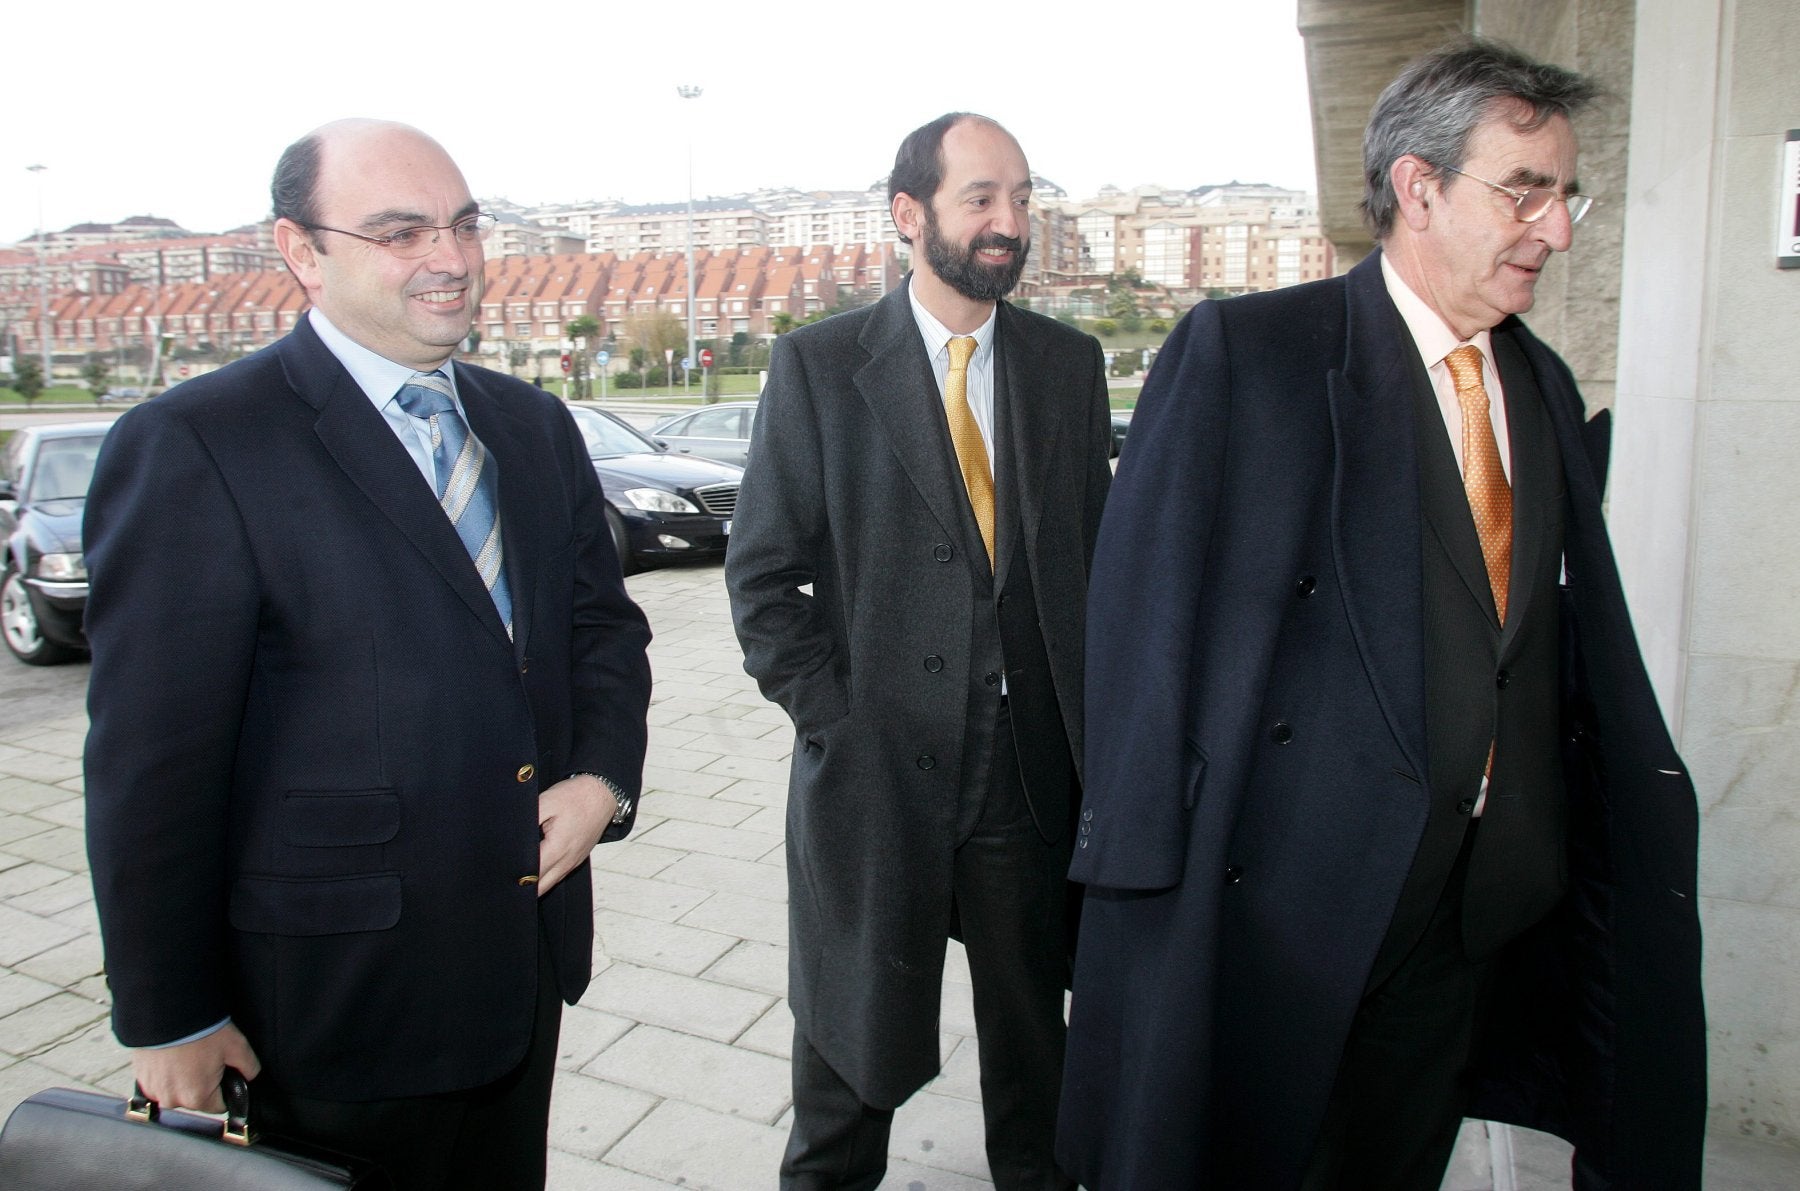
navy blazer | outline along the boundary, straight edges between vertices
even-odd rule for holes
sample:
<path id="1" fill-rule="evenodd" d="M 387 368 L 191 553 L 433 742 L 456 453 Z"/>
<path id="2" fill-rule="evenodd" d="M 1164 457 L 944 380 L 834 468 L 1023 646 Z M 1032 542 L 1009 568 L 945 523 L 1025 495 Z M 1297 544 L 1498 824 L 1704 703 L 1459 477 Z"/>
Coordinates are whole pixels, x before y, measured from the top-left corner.
<path id="1" fill-rule="evenodd" d="M 92 586 L 86 626 L 94 657 L 86 763 L 89 848 L 119 1039 L 127 1045 L 163 1044 L 232 1016 L 258 1051 L 268 1077 L 296 1094 L 334 1099 L 390 1098 L 448 1091 L 492 1081 L 520 1062 L 530 1037 L 540 922 L 567 1001 L 586 988 L 591 960 L 591 881 L 585 864 L 540 901 L 531 879 L 538 870 L 537 792 L 574 771 L 604 773 L 635 794 L 641 779 L 649 685 L 647 621 L 626 594 L 603 516 L 603 499 L 577 427 L 557 400 L 515 380 L 459 364 L 458 395 L 499 473 L 499 506 L 515 622 L 510 640 L 472 563 L 415 464 L 362 391 L 304 320 L 284 341 L 128 412 L 107 439 L 88 501 L 86 539 Z"/>

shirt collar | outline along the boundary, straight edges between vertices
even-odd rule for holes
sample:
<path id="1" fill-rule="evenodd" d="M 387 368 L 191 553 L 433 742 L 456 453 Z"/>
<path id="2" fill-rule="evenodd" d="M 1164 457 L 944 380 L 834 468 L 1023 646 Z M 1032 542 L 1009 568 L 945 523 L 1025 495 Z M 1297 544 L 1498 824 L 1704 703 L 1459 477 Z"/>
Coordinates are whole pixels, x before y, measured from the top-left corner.
<path id="1" fill-rule="evenodd" d="M 1491 336 L 1489 329 L 1483 329 L 1467 340 L 1459 340 L 1445 322 L 1406 284 L 1383 252 L 1380 264 L 1388 294 L 1398 310 L 1427 368 L 1435 367 L 1454 349 L 1466 342 L 1477 346 L 1486 361 L 1492 364 Z"/>
<path id="2" fill-rule="evenodd" d="M 396 398 L 401 387 L 410 380 L 417 370 L 384 358 L 353 340 L 330 321 L 318 307 L 314 306 L 308 313 L 308 318 L 321 340 L 375 405 L 379 409 Z M 450 379 L 453 399 L 460 403 L 455 393 L 456 376 L 452 361 L 446 361 L 439 369 Z"/>
<path id="3" fill-rule="evenodd" d="M 947 353 L 948 340 L 957 336 L 942 324 L 919 300 L 913 287 L 909 282 L 907 291 L 915 321 L 924 340 L 929 358 L 934 360 Z M 971 359 L 971 366 L 980 367 L 985 365 L 990 356 L 996 326 L 998 303 L 996 303 L 985 322 L 971 333 L 977 344 L 975 352 Z"/>

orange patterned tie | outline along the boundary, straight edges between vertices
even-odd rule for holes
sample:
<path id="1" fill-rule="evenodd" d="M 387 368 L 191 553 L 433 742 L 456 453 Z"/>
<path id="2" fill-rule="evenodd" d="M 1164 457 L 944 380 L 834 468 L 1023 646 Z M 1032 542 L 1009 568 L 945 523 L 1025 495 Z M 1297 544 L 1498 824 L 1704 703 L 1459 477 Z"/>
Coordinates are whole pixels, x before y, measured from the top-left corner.
<path id="1" fill-rule="evenodd" d="M 967 398 L 967 368 L 978 344 L 973 337 L 950 338 L 948 345 L 950 360 L 945 386 L 945 409 L 951 436 L 970 501 L 992 568 L 995 556 L 995 503 L 994 486 L 984 439 Z"/>
<path id="2" fill-rule="evenodd" d="M 1490 415 L 1490 400 L 1482 381 L 1482 355 L 1478 347 L 1467 343 L 1445 356 L 1462 414 L 1462 438 L 1465 487 L 1486 564 L 1499 621 L 1505 625 L 1513 530 L 1512 495 L 1500 458 Z"/>

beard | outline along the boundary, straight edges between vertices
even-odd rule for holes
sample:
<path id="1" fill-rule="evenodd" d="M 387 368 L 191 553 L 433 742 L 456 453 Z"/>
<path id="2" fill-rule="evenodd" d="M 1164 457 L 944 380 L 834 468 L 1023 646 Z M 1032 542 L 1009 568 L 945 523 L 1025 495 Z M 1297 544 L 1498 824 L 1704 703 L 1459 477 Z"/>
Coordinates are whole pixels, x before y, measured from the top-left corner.
<path id="1" fill-rule="evenodd" d="M 994 302 L 1002 298 L 1016 286 L 1022 274 L 1029 247 L 1029 240 L 986 233 L 974 237 L 966 247 L 954 244 L 941 237 L 934 210 L 927 203 L 922 232 L 924 255 L 932 271 L 956 292 L 973 301 Z M 982 248 L 1004 248 L 1012 250 L 1012 258 L 1003 265 L 988 264 L 978 255 Z"/>

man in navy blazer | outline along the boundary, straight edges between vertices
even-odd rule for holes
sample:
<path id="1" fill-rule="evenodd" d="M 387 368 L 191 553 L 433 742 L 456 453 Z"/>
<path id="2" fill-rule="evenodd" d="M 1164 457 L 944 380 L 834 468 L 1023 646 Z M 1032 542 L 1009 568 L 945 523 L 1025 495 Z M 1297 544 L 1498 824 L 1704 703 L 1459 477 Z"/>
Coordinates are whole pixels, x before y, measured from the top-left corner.
<path id="1" fill-rule="evenodd" d="M 561 404 L 526 384 L 449 360 L 479 308 L 486 218 L 445 150 L 413 128 L 347 120 L 321 128 L 288 148 L 274 176 L 275 241 L 314 307 L 282 342 L 126 413 L 108 439 L 87 505 L 91 729 L 86 750 L 87 835 L 118 1035 L 146 1092 L 164 1104 L 216 1109 L 223 1066 L 250 1074 L 260 1126 L 384 1162 L 401 1187 L 540 1188 L 560 1004 L 578 999 L 591 975 L 592 917 L 588 851 L 629 831 L 646 742 L 648 623 L 624 590 L 583 439 Z M 487 582 L 451 519 L 464 477 L 488 497 Z M 400 404 L 423 376 L 453 407 L 428 421 Z M 438 451 L 448 419 L 470 431 L 452 469 Z"/>
<path id="2" fill-rule="evenodd" d="M 1097 546 L 1090 600 L 1085 833 L 1071 875 L 1086 884 L 1057 1153 L 1086 1187 L 1436 1191 L 1464 1116 L 1512 1121 L 1572 1139 L 1579 1188 L 1696 1187 L 1706 1106 L 1695 882 L 1697 807 L 1639 658 L 1602 515 L 1606 420 L 1588 423 L 1570 370 L 1520 322 L 1551 253 L 1569 249 L 1582 213 L 1571 118 L 1594 94 L 1585 78 L 1477 40 L 1420 59 L 1382 94 L 1365 135 L 1366 211 L 1381 248 L 1341 279 L 1197 306 L 1169 338 L 1143 394 Z"/>

